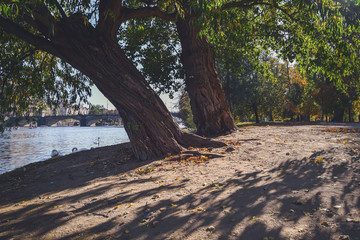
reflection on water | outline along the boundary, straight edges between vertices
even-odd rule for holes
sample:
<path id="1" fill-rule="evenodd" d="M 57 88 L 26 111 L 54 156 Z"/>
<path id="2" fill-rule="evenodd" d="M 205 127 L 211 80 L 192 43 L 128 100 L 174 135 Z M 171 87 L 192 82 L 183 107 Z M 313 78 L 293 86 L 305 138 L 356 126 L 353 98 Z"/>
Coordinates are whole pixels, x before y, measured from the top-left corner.
<path id="1" fill-rule="evenodd" d="M 128 142 L 128 137 L 124 129 L 119 127 L 42 127 L 33 129 L 21 128 L 7 132 L 0 136 L 0 174 L 6 172 L 33 162 L 41 161 L 50 158 L 51 151 L 55 149 L 59 151 L 63 154 L 70 154 L 73 147 L 90 149 L 92 147 L 98 147 L 97 143 L 98 137 L 100 137 L 99 146 L 105 146 Z"/>

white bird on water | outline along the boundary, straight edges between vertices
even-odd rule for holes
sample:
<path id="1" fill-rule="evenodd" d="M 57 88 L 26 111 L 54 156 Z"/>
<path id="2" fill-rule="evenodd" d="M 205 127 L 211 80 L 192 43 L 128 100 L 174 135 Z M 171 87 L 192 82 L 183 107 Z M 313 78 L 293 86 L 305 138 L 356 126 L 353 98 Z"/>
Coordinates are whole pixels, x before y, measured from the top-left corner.
<path id="1" fill-rule="evenodd" d="M 100 137 L 98 137 L 97 141 L 94 142 L 95 145 L 96 143 L 99 147 L 100 141 Z"/>
<path id="2" fill-rule="evenodd" d="M 62 156 L 62 154 L 58 151 L 55 149 L 53 151 L 52 149 L 51 155 L 52 159 L 53 157 Z"/>

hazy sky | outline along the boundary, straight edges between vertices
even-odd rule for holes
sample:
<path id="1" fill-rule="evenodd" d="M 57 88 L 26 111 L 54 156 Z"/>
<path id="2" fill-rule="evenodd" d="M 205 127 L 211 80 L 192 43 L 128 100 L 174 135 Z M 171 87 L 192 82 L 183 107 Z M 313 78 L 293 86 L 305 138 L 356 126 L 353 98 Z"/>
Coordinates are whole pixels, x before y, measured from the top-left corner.
<path id="1" fill-rule="evenodd" d="M 92 95 L 89 99 L 89 103 L 90 102 L 94 105 L 103 105 L 106 109 L 108 105 L 108 109 L 115 109 L 115 108 L 107 99 L 97 88 L 98 87 L 94 86 L 92 88 Z M 170 99 L 167 94 L 162 94 L 160 97 L 164 102 L 167 107 L 170 111 L 177 111 L 178 109 L 177 105 L 179 100 L 178 96 L 175 93 L 176 97 L 175 95 L 174 99 Z"/>

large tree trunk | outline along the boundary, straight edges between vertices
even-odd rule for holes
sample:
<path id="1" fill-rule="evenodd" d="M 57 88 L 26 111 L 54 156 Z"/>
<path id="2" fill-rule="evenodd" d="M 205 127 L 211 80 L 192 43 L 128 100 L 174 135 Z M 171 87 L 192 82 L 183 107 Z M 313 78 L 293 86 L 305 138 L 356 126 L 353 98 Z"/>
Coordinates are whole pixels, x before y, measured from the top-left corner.
<path id="1" fill-rule="evenodd" d="M 258 107 L 256 103 L 253 103 L 252 106 L 253 112 L 254 110 L 255 119 L 256 123 L 260 123 L 260 121 L 258 111 Z"/>
<path id="2" fill-rule="evenodd" d="M 273 116 L 273 110 L 271 106 L 270 107 L 269 117 L 271 117 L 269 119 L 272 123 L 274 121 Z"/>
<path id="3" fill-rule="evenodd" d="M 162 101 L 150 87 L 141 74 L 127 57 L 117 43 L 113 40 L 105 38 L 90 26 L 84 26 L 82 18 L 70 20 L 80 22 L 80 24 L 72 23 L 72 28 L 67 28 L 66 33 L 57 35 L 52 40 L 55 44 L 56 49 L 61 58 L 86 75 L 91 79 L 100 90 L 118 110 L 123 120 L 124 126 L 132 145 L 135 156 L 141 160 L 145 160 L 157 158 L 169 154 L 174 154 L 178 153 L 185 147 L 193 146 L 196 147 L 211 146 L 218 147 L 226 145 L 220 142 L 214 141 L 181 131 Z"/>
<path id="4" fill-rule="evenodd" d="M 214 136 L 226 134 L 236 129 L 224 91 L 216 70 L 214 55 L 212 50 L 209 44 L 205 38 L 199 36 L 199 29 L 191 25 L 189 17 L 184 19 L 179 18 L 177 22 L 177 29 L 182 47 L 182 52 L 181 59 L 186 75 L 185 81 L 186 85 L 186 89 L 189 94 L 192 109 L 194 117 L 194 121 L 197 127 L 197 133 L 202 136 Z"/>
<path id="5" fill-rule="evenodd" d="M 345 113 L 344 109 L 335 109 L 334 114 L 333 121 L 336 122 L 342 122 L 344 118 L 344 111 Z"/>
<path id="6" fill-rule="evenodd" d="M 350 97 L 348 104 L 348 118 L 350 123 L 353 122 L 352 115 L 352 100 Z"/>

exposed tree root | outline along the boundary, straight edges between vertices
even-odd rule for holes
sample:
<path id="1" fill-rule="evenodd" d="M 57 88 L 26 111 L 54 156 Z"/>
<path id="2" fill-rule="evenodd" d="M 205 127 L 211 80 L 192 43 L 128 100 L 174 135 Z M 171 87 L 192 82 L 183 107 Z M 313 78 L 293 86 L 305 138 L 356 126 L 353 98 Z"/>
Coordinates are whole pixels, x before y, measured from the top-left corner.
<path id="1" fill-rule="evenodd" d="M 209 153 L 201 153 L 198 151 L 190 150 L 186 150 L 188 151 L 184 151 L 179 155 L 184 156 L 188 155 L 191 156 L 205 156 L 209 158 L 215 158 L 224 157 L 224 155 L 215 154 Z"/>
<path id="2" fill-rule="evenodd" d="M 191 147 L 212 147 L 217 148 L 229 146 L 226 143 L 208 138 L 201 137 L 197 135 L 190 133 L 184 133 L 186 132 L 182 133 L 181 138 L 182 139 L 178 140 L 179 144 L 186 148 Z"/>

